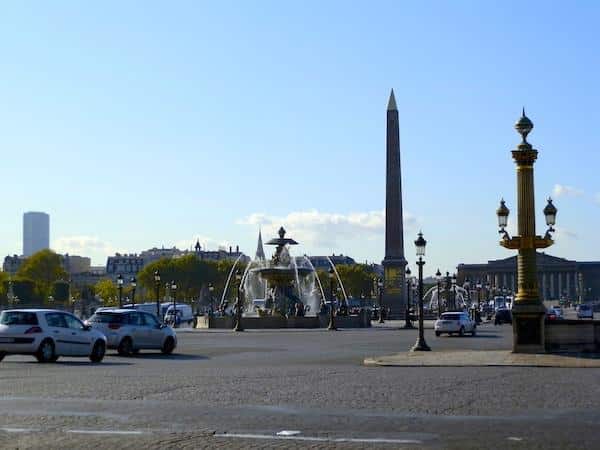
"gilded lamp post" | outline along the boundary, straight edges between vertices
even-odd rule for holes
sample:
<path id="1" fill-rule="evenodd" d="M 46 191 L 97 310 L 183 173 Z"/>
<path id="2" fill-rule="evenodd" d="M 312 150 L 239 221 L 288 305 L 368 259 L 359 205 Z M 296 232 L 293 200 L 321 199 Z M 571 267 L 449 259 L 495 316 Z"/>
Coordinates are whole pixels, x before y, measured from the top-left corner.
<path id="1" fill-rule="evenodd" d="M 497 211 L 498 221 L 502 238 L 500 245 L 508 249 L 518 250 L 517 264 L 518 282 L 518 291 L 512 307 L 513 323 L 513 352 L 520 353 L 537 353 L 545 351 L 544 330 L 545 308 L 539 295 L 537 281 L 536 249 L 546 248 L 554 244 L 551 235 L 555 222 L 556 210 L 550 198 L 544 210 L 548 229 L 544 237 L 536 235 L 535 223 L 534 174 L 533 166 L 538 153 L 527 141 L 527 136 L 533 128 L 533 124 L 523 111 L 522 116 L 515 125 L 515 129 L 522 137 L 522 141 L 512 153 L 513 158 L 517 166 L 517 192 L 518 202 L 517 223 L 518 235 L 511 237 L 505 229 L 508 221 L 509 210 L 502 199 Z"/>

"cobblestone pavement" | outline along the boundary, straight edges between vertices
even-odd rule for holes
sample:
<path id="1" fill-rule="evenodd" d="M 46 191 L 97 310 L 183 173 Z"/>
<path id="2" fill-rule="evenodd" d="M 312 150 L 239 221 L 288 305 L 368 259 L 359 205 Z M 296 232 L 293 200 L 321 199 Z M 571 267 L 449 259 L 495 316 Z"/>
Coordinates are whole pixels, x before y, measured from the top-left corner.
<path id="1" fill-rule="evenodd" d="M 505 367 L 365 367 L 362 363 L 365 357 L 390 354 L 409 349 L 416 339 L 416 330 L 401 330 L 389 324 L 371 329 L 328 332 L 322 330 L 252 331 L 237 334 L 227 331 L 181 331 L 176 355 L 168 357 L 146 351 L 133 358 L 121 358 L 111 353 L 100 366 L 72 358 L 62 358 L 55 364 L 39 365 L 30 357 L 7 357 L 0 365 L 0 448 L 246 448 L 477 448 L 488 447 L 521 448 L 594 448 L 600 413 L 600 369 L 525 368 Z M 509 349 L 511 328 L 482 325 L 477 337 L 436 337 L 427 330 L 427 341 L 434 350 L 473 349 L 482 350 Z M 287 440 L 275 435 L 283 430 L 297 430 L 299 434 Z"/>

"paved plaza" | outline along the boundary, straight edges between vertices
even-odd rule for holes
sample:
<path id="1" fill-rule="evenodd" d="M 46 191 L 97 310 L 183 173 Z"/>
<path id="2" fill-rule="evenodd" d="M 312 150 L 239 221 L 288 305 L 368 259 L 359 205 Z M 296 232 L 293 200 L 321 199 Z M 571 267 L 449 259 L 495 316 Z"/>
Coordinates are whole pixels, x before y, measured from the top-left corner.
<path id="1" fill-rule="evenodd" d="M 393 354 L 409 349 L 416 339 L 417 330 L 404 330 L 391 323 L 371 328 L 330 332 L 323 330 L 278 330 L 245 332 L 180 330 L 177 354 L 167 357 L 150 351 L 127 359 L 110 352 L 102 364 L 92 365 L 86 360 L 62 358 L 56 364 L 40 365 L 31 357 L 11 356 L 0 363 L 0 448 L 132 448 L 414 448 L 597 448 L 597 425 L 600 418 L 600 368 L 477 367 L 367 367 L 362 362 L 368 357 Z M 435 337 L 431 329 L 426 330 L 427 341 L 435 351 L 465 350 L 509 350 L 511 343 L 511 327 L 484 324 L 476 337 Z"/>

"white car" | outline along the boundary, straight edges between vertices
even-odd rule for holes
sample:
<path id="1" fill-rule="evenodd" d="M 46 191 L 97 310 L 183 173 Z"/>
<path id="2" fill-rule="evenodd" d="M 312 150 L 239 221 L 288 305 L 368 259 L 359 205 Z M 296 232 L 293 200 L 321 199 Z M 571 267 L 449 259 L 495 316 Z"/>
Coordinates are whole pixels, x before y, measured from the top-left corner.
<path id="1" fill-rule="evenodd" d="M 467 312 L 456 311 L 458 312 L 448 312 L 442 313 L 441 317 L 434 324 L 435 335 L 439 336 L 443 333 L 447 333 L 449 335 L 456 333 L 463 337 L 465 333 L 469 333 L 474 337 L 476 334 L 476 323 L 469 316 Z"/>
<path id="2" fill-rule="evenodd" d="M 163 319 L 164 323 L 175 325 L 177 328 L 179 325 L 186 324 L 191 325 L 194 321 L 194 317 L 192 309 L 190 305 L 186 304 L 177 303 L 175 311 L 176 311 L 176 316 L 174 316 L 174 311 L 172 303 L 167 309 Z"/>
<path id="3" fill-rule="evenodd" d="M 0 315 L 0 361 L 8 354 L 18 354 L 33 355 L 40 363 L 54 362 L 61 356 L 81 356 L 88 357 L 93 363 L 100 363 L 104 357 L 106 348 L 106 337 L 100 332 L 92 329 L 84 324 L 74 315 L 64 311 L 45 309 L 19 309 L 17 310 L 5 310 Z"/>
<path id="4" fill-rule="evenodd" d="M 591 306 L 587 304 L 581 304 L 577 306 L 577 318 L 580 319 L 584 319 L 586 318 L 593 319 L 593 310 Z"/>
<path id="5" fill-rule="evenodd" d="M 170 327 L 159 322 L 154 314 L 132 309 L 123 309 L 115 308 L 98 311 L 87 321 L 91 327 L 103 333 L 107 339 L 107 348 L 116 349 L 120 355 L 127 356 L 138 352 L 143 349 L 156 349 L 165 354 L 171 354 L 177 345 L 177 339 L 175 331 Z"/>

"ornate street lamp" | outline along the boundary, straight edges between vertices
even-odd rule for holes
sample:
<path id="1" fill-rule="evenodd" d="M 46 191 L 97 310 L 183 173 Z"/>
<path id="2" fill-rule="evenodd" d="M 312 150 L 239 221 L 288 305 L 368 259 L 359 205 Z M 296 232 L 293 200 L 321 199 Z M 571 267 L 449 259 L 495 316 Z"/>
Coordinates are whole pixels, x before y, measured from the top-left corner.
<path id="1" fill-rule="evenodd" d="M 382 298 L 383 292 L 383 280 L 380 276 L 377 280 L 378 295 L 379 303 L 379 318 L 378 323 L 382 324 L 384 321 L 383 312 L 382 314 L 383 308 Z"/>
<path id="2" fill-rule="evenodd" d="M 337 330 L 335 325 L 334 302 L 334 282 L 335 272 L 333 268 L 329 268 L 328 275 L 330 283 L 330 308 L 329 312 L 330 314 L 328 328 L 329 331 L 333 331 Z M 379 312 L 380 316 L 382 313 L 381 306 Z"/>
<path id="3" fill-rule="evenodd" d="M 132 277 L 130 281 L 130 283 L 132 290 L 132 305 L 135 306 L 135 295 L 137 283 L 137 281 L 135 277 Z"/>
<path id="4" fill-rule="evenodd" d="M 161 278 L 159 270 L 157 269 L 154 273 L 154 283 L 155 289 L 156 303 L 156 307 L 157 317 L 159 321 L 163 320 L 160 313 L 160 300 L 159 295 Z"/>
<path id="5" fill-rule="evenodd" d="M 405 320 L 405 324 L 403 328 L 410 329 L 414 328 L 412 324 L 410 316 L 411 296 L 411 291 L 410 287 L 411 279 L 410 277 L 411 273 L 410 268 L 407 266 L 405 273 L 406 273 L 407 292 L 406 299 Z"/>
<path id="6" fill-rule="evenodd" d="M 435 277 L 437 284 L 437 300 L 438 318 L 441 316 L 442 312 L 441 291 L 441 283 L 442 275 L 438 267 L 436 274 L 435 272 Z"/>
<path id="7" fill-rule="evenodd" d="M 122 276 L 120 273 L 117 277 L 117 284 L 119 295 L 119 308 L 122 308 L 122 297 L 123 285 L 124 281 Z"/>
<path id="8" fill-rule="evenodd" d="M 242 324 L 242 311 L 243 307 L 242 302 L 242 273 L 240 269 L 236 269 L 235 278 L 237 282 L 237 290 L 236 313 L 236 321 L 234 331 L 239 332 L 244 331 Z"/>
<path id="9" fill-rule="evenodd" d="M 173 310 L 172 315 L 173 319 L 173 326 L 177 328 L 177 317 L 176 298 L 176 294 L 177 286 L 174 280 L 172 280 L 170 284 L 170 292 L 172 296 L 173 304 Z"/>
<path id="10" fill-rule="evenodd" d="M 425 341 L 424 335 L 423 310 L 423 265 L 426 263 L 422 260 L 425 253 L 426 241 L 420 231 L 417 240 L 415 240 L 416 252 L 418 259 L 416 263 L 419 268 L 418 282 L 419 310 L 419 332 L 417 341 L 410 351 L 429 351 L 431 350 Z"/>
<path id="11" fill-rule="evenodd" d="M 533 124 L 523 110 L 523 114 L 514 127 L 523 139 L 512 152 L 512 156 L 517 166 L 517 180 L 518 216 L 517 225 L 518 235 L 511 237 L 505 229 L 508 222 L 509 211 L 503 199 L 496 213 L 498 218 L 499 232 L 503 237 L 499 244 L 507 249 L 518 250 L 517 263 L 517 272 L 518 290 L 514 300 L 512 309 L 513 321 L 513 352 L 534 353 L 545 351 L 544 325 L 545 309 L 539 295 L 537 280 L 536 250 L 549 247 L 554 243 L 550 234 L 554 231 L 554 227 L 557 211 L 550 198 L 544 212 L 548 229 L 543 237 L 536 235 L 535 224 L 534 164 L 538 153 L 526 139 L 533 128 Z"/>

